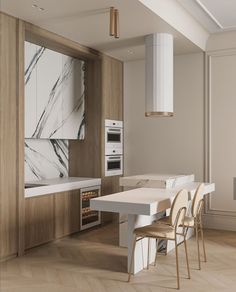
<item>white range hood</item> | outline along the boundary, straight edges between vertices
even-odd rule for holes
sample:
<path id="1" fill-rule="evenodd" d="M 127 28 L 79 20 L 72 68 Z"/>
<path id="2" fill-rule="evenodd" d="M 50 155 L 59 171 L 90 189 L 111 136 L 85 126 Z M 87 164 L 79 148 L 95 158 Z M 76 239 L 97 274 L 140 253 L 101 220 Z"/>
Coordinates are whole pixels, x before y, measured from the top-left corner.
<path id="1" fill-rule="evenodd" d="M 165 33 L 156 33 L 146 36 L 145 40 L 146 46 L 146 111 L 145 115 L 148 117 L 151 116 L 173 116 L 173 36 L 169 34 Z"/>

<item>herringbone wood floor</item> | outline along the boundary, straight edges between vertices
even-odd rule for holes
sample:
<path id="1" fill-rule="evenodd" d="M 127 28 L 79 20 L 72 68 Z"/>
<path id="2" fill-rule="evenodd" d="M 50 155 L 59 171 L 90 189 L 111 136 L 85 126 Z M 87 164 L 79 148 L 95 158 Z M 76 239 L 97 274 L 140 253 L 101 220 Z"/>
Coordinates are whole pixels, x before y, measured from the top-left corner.
<path id="1" fill-rule="evenodd" d="M 26 255 L 22 257 L 13 259 L 1 264 L 1 292 L 73 292 L 77 291 L 84 292 L 134 292 L 175 291 L 176 284 L 175 271 L 175 260 L 174 253 L 171 253 L 166 256 L 159 256 L 158 261 L 158 266 L 155 267 L 151 266 L 149 271 L 145 270 L 132 277 L 131 283 L 127 283 L 126 264 L 126 249 L 118 247 L 118 227 L 114 225 L 109 225 L 89 231 L 85 232 L 28 251 Z M 223 231 L 205 230 L 208 262 L 202 264 L 202 271 L 197 271 L 196 246 L 194 238 L 188 241 L 190 263 L 191 267 L 191 280 L 186 279 L 186 272 L 183 249 L 182 245 L 180 249 L 181 291 L 200 292 L 226 291 L 231 292 L 236 291 L 236 233 Z"/>

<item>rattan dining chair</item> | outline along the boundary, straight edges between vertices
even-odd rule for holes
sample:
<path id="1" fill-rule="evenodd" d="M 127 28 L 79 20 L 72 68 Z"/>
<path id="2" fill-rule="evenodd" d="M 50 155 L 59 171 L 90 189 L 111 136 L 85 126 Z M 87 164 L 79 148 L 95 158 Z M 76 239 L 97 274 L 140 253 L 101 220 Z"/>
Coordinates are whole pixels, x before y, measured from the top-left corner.
<path id="1" fill-rule="evenodd" d="M 199 238 L 199 234 L 200 232 L 201 236 L 203 248 L 204 261 L 206 262 L 207 261 L 206 257 L 206 253 L 204 237 L 203 230 L 202 217 L 202 213 L 204 206 L 203 192 L 204 188 L 204 183 L 201 183 L 197 188 L 196 190 L 192 201 L 191 212 L 190 216 L 185 216 L 184 222 L 183 225 L 186 229 L 185 228 L 186 235 L 189 228 L 191 228 L 195 229 L 196 241 L 197 245 L 198 261 L 198 267 L 200 271 L 201 269 L 200 248 Z M 166 224 L 170 225 L 171 223 L 170 216 L 167 216 L 162 218 L 155 223 L 160 224 Z"/>
<path id="2" fill-rule="evenodd" d="M 134 236 L 135 236 L 133 244 L 132 255 L 130 264 L 129 271 L 128 281 L 130 281 L 131 275 L 131 271 L 134 259 L 134 254 L 137 241 L 141 240 L 144 238 L 151 238 L 158 239 L 171 240 L 175 242 L 176 267 L 177 279 L 177 289 L 181 288 L 180 287 L 179 272 L 178 247 L 182 243 L 184 242 L 187 267 L 188 277 L 190 280 L 190 272 L 188 258 L 185 228 L 179 226 L 183 226 L 183 222 L 185 217 L 188 203 L 188 194 L 187 190 L 180 190 L 176 196 L 171 206 L 170 219 L 171 225 L 165 224 L 158 224 L 154 223 L 150 225 L 134 229 Z M 180 242 L 178 236 L 180 236 L 184 239 Z"/>

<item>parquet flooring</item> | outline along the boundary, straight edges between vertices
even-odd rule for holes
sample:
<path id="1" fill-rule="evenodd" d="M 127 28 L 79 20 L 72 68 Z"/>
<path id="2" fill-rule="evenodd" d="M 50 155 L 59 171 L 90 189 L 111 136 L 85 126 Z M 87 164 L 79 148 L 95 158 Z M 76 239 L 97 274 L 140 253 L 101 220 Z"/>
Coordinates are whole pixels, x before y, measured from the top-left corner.
<path id="1" fill-rule="evenodd" d="M 126 265 L 127 265 L 126 257 L 127 249 L 118 247 L 118 226 L 114 225 L 109 225 L 81 233 L 28 251 L 26 255 L 22 257 L 13 259 L 1 264 L 0 277 L 0 292 L 100 292 L 141 292 L 176 291 L 175 260 L 173 251 L 166 256 L 158 256 L 158 265 L 155 267 L 151 266 L 149 270 L 145 270 L 132 277 L 131 282 L 127 283 Z M 213 292 L 217 291 L 232 292 L 236 291 L 236 233 L 232 232 L 209 230 L 205 231 L 208 262 L 202 264 L 202 271 L 197 270 L 196 244 L 194 238 L 190 239 L 188 242 L 191 273 L 191 280 L 186 279 L 187 274 L 186 271 L 183 246 L 180 247 L 181 291 L 196 292 Z"/>

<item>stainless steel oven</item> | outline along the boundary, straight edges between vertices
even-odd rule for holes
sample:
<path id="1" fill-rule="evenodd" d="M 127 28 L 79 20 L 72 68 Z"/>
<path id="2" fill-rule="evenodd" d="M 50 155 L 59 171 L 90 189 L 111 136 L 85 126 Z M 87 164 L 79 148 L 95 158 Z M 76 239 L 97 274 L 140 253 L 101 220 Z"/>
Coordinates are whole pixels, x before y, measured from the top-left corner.
<path id="1" fill-rule="evenodd" d="M 105 156 L 105 176 L 110 176 L 119 175 L 123 174 L 123 156 L 121 155 L 109 155 Z"/>

